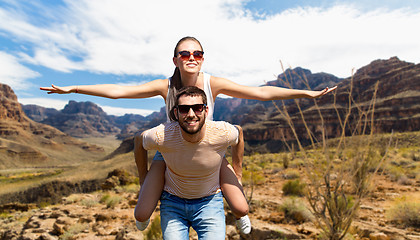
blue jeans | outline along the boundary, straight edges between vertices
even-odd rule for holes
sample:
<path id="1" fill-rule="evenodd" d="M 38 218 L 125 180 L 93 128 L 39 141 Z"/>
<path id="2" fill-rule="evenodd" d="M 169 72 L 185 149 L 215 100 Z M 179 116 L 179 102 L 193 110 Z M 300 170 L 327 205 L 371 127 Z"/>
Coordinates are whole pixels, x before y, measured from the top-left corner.
<path id="1" fill-rule="evenodd" d="M 154 159 L 153 157 L 153 161 L 164 161 L 164 159 L 162 155 L 158 150 L 155 154 Z"/>
<path id="2" fill-rule="evenodd" d="M 197 232 L 199 240 L 224 240 L 226 230 L 224 209 L 223 202 L 223 196 L 221 192 L 205 197 L 197 199 L 188 199 L 180 198 L 165 191 L 163 191 L 160 201 L 161 201 L 160 209 L 161 221 L 161 226 L 164 240 L 189 240 L 189 227 L 191 227 Z"/>

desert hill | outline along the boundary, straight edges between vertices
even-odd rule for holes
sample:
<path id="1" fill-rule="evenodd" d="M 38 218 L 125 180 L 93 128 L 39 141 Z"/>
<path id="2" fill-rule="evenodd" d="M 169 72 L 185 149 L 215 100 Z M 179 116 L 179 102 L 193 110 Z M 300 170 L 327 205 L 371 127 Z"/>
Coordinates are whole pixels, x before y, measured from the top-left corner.
<path id="1" fill-rule="evenodd" d="M 11 168 L 36 167 L 47 166 L 51 167 L 56 166 L 69 165 L 95 158 L 98 153 L 104 153 L 102 148 L 76 139 L 48 125 L 35 122 L 27 117 L 23 111 L 14 92 L 8 85 L 0 84 L 0 169 Z M 74 154 L 80 155 L 74 163 Z"/>
<path id="2" fill-rule="evenodd" d="M 343 121 L 345 112 L 350 108 L 351 114 L 349 120 L 354 126 L 359 119 L 358 111 L 374 112 L 374 124 L 376 133 L 415 131 L 420 129 L 420 64 L 407 63 L 395 57 L 386 60 L 377 60 L 358 70 L 354 75 L 339 82 L 336 94 L 327 95 L 316 100 L 318 108 L 314 104 L 315 100 L 307 99 L 301 99 L 297 101 L 304 117 L 306 122 L 302 120 L 300 110 L 296 104 L 287 104 L 287 111 L 301 141 L 305 142 L 308 138 L 305 123 L 310 129 L 313 136 L 322 136 L 321 131 L 325 128 L 328 137 L 333 138 L 338 136 L 341 131 L 340 120 Z M 248 150 L 253 147 L 257 152 L 276 152 L 284 148 L 282 140 L 292 141 L 295 139 L 286 118 L 274 107 L 272 102 L 243 107 L 247 100 L 229 100 L 241 102 L 236 102 L 237 107 L 231 110 L 241 114 L 235 114 L 231 117 L 244 128 L 244 139 L 251 145 Z M 274 101 L 281 109 L 283 105 L 281 101 Z M 375 96 L 375 105 L 373 109 L 369 109 Z M 319 113 L 323 114 L 324 126 L 323 127 Z M 349 94 L 352 98 L 349 106 Z M 377 83 L 378 87 L 375 95 L 375 89 Z"/>

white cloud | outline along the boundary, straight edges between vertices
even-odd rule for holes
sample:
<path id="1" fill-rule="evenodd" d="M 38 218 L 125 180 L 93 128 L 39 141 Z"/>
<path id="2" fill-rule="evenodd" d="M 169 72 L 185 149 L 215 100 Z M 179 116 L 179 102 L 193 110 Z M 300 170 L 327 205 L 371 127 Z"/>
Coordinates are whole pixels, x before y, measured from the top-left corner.
<path id="1" fill-rule="evenodd" d="M 18 12 L 0 11 L 0 22 L 9 22 L 0 26 L 0 31 L 5 31 L 21 41 L 33 43 L 33 52 L 20 53 L 27 61 L 61 71 L 85 70 L 101 73 L 126 74 L 152 74 L 169 75 L 173 72 L 172 55 L 173 49 L 178 39 L 189 34 L 195 36 L 203 43 L 205 54 L 205 64 L 203 69 L 215 75 L 228 78 L 245 85 L 260 85 L 282 71 L 279 60 L 286 66 L 307 68 L 314 72 L 327 72 L 342 77 L 349 77 L 352 69 L 361 67 L 376 59 L 396 56 L 405 61 L 420 62 L 420 32 L 415 30 L 416 23 L 420 22 L 420 13 L 409 9 L 361 11 L 350 5 L 343 5 L 327 8 L 301 8 L 291 9 L 263 19 L 254 19 L 251 13 L 243 8 L 243 0 L 222 1 L 170 0 L 145 1 L 128 0 L 123 2 L 111 0 L 83 1 L 67 1 L 67 9 L 60 8 L 54 9 L 55 13 L 53 24 L 34 25 Z"/>
<path id="2" fill-rule="evenodd" d="M 9 85 L 12 89 L 17 90 L 21 90 L 28 89 L 33 86 L 26 80 L 33 78 L 38 77 L 40 74 L 26 67 L 19 63 L 18 59 L 14 56 L 4 52 L 0 52 L 0 64 L 1 68 L 0 73 L 0 81 L 1 83 Z"/>

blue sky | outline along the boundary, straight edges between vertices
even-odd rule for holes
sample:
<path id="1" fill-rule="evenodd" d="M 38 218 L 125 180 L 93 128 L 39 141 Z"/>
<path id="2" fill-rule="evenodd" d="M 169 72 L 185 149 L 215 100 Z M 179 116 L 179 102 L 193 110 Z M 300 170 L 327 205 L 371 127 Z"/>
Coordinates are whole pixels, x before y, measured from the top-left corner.
<path id="1" fill-rule="evenodd" d="M 211 0 L 163 0 L 149 1 L 127 0 L 72 0 L 54 1 L 0 0 L 0 82 L 10 85 L 18 96 L 18 102 L 62 109 L 69 100 L 91 101 L 99 105 L 109 114 L 120 115 L 128 113 L 148 114 L 159 109 L 165 104 L 161 98 L 115 100 L 77 94 L 57 95 L 48 95 L 38 87 L 54 84 L 58 86 L 113 83 L 124 85 L 137 85 L 151 80 L 170 76 L 173 71 L 172 55 L 174 46 L 179 39 L 188 35 L 197 37 L 203 45 L 205 53 L 204 71 L 216 76 L 223 77 L 245 85 L 256 86 L 273 79 L 282 72 L 280 60 L 285 67 L 303 67 L 315 72 L 326 72 L 341 77 L 349 77 L 351 72 L 377 59 L 386 59 L 396 56 L 405 61 L 420 63 L 420 33 L 417 29 L 420 19 L 420 0 L 393 1 L 389 0 L 352 0 L 329 1 L 325 0 Z"/>

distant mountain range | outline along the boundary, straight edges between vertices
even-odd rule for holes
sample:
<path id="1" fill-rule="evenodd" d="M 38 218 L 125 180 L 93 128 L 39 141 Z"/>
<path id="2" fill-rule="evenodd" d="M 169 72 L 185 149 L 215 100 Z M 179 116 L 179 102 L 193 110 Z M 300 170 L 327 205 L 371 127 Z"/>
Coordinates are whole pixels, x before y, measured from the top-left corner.
<path id="1" fill-rule="evenodd" d="M 74 160 L 74 156 L 78 156 L 76 161 L 81 162 L 92 159 L 96 159 L 98 154 L 104 154 L 104 148 L 93 145 L 72 137 L 51 126 L 36 122 L 27 117 L 17 100 L 17 98 L 13 91 L 8 85 L 0 84 L 0 169 L 32 167 L 54 167 L 72 164 L 75 164 Z"/>
<path id="2" fill-rule="evenodd" d="M 336 93 L 327 95 L 315 100 L 320 110 L 314 107 L 314 99 L 298 99 L 299 105 L 305 119 L 304 123 L 294 100 L 280 101 L 261 101 L 231 98 L 226 99 L 216 98 L 214 120 L 223 120 L 243 126 L 248 151 L 273 152 L 284 149 L 282 140 L 293 141 L 294 137 L 285 118 L 277 109 L 273 102 L 279 107 L 285 105 L 299 136 L 303 142 L 309 139 L 305 123 L 316 138 L 320 136 L 321 128 L 325 128 L 329 137 L 337 137 L 341 131 L 339 116 L 343 118 L 345 112 L 349 105 L 349 93 L 351 89 L 352 110 L 351 121 L 357 121 L 356 109 L 368 111 L 368 107 L 374 95 L 375 86 L 378 82 L 378 89 L 376 95 L 374 128 L 376 132 L 405 131 L 413 131 L 420 130 L 420 65 L 402 61 L 395 57 L 385 60 L 376 60 L 366 66 L 359 69 L 352 77 L 341 79 L 327 73 L 313 73 L 309 70 L 301 68 L 288 69 L 275 80 L 267 82 L 266 85 L 304 89 L 308 88 L 317 90 L 338 85 Z M 146 117 L 132 114 L 118 117 L 106 114 L 103 110 L 94 103 L 70 101 L 63 110 L 59 111 L 32 105 L 24 105 L 23 109 L 27 116 L 36 121 L 50 125 L 74 137 L 112 135 L 117 134 L 120 139 L 127 139 L 125 144 L 129 144 L 134 133 L 157 125 L 166 121 L 164 108 Z M 324 126 L 322 126 L 319 112 L 324 116 Z"/>
<path id="3" fill-rule="evenodd" d="M 78 102 L 71 100 L 64 108 L 63 110 L 58 110 L 50 108 L 46 108 L 35 105 L 22 105 L 22 109 L 28 117 L 35 121 L 52 126 L 74 137 L 84 137 L 93 136 L 98 137 L 108 135 L 117 135 L 119 139 L 123 139 L 127 137 L 132 136 L 134 132 L 141 130 L 143 127 L 147 126 L 157 118 L 161 118 L 161 115 L 165 114 L 156 112 L 146 117 L 136 114 L 126 114 L 122 116 L 107 115 L 97 104 L 90 102 Z"/>

